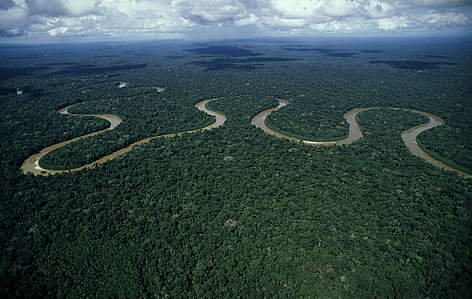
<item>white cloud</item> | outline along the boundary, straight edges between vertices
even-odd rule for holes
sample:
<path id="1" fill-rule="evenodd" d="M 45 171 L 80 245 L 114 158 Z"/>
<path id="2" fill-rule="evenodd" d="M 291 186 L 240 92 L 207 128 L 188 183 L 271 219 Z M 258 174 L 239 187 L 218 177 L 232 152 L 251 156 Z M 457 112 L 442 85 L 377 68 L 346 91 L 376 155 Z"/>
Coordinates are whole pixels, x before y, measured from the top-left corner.
<path id="1" fill-rule="evenodd" d="M 251 13 L 249 15 L 244 18 L 240 19 L 235 21 L 235 25 L 238 26 L 243 26 L 254 25 L 258 23 L 259 19 L 255 14 Z"/>
<path id="2" fill-rule="evenodd" d="M 107 36 L 160 37 L 167 34 L 185 36 L 191 36 L 196 32 L 203 36 L 206 32 L 216 38 L 221 31 L 223 37 L 240 29 L 241 34 L 272 33 L 270 32 L 307 34 L 319 32 L 365 32 L 416 31 L 437 30 L 455 28 L 465 28 L 472 24 L 472 0 L 466 0 L 0 0 L 0 36 L 8 37 L 23 34 L 30 38 L 54 37 L 54 38 L 79 36 L 99 39 Z"/>
<path id="3" fill-rule="evenodd" d="M 321 10 L 325 15 L 333 17 L 343 17 L 353 15 L 357 12 L 356 5 L 357 4 L 353 1 L 349 0 L 327 0 L 329 1 L 325 1 L 323 6 Z"/>
<path id="4" fill-rule="evenodd" d="M 146 1 L 124 0 L 102 0 L 98 6 L 99 10 L 99 15 L 96 21 L 97 25 L 98 31 L 108 35 L 118 36 L 122 33 L 131 33 L 134 31 L 137 33 L 145 33 L 154 32 L 158 33 L 169 32 L 176 32 L 183 31 L 186 27 L 179 16 L 172 10 L 171 3 Z"/>
<path id="5" fill-rule="evenodd" d="M 70 15 L 77 16 L 88 14 L 94 11 L 98 2 L 98 0 L 82 0 L 78 1 L 74 0 L 65 0 L 63 2 L 66 9 Z"/>
<path id="6" fill-rule="evenodd" d="M 49 35 L 53 37 L 54 37 L 60 34 L 62 35 L 66 33 L 68 29 L 67 27 L 56 27 L 56 28 L 49 30 L 48 31 Z"/>
<path id="7" fill-rule="evenodd" d="M 57 16 L 72 16 L 76 17 L 81 16 L 87 14 L 93 13 L 99 0 L 25 0 L 28 7 L 30 15 L 34 15 Z"/>
<path id="8" fill-rule="evenodd" d="M 19 22 L 23 23 L 25 19 L 26 19 L 28 14 L 26 5 L 16 5 L 7 10 L 0 10 L 0 24 L 5 25 L 9 24 L 11 25 L 15 25 Z"/>
<path id="9" fill-rule="evenodd" d="M 284 0 L 270 0 L 275 13 L 285 18 L 308 18 L 310 19 L 327 16 L 332 17 L 340 17 L 355 14 L 357 10 L 357 2 L 349 0 L 294 0 L 290 1 Z"/>
<path id="10" fill-rule="evenodd" d="M 306 19 L 302 18 L 282 18 L 278 16 L 274 16 L 271 18 L 267 18 L 265 21 L 266 24 L 270 26 L 277 27 L 281 27 L 291 29 L 299 27 L 303 27 L 307 25 L 308 24 Z"/>
<path id="11" fill-rule="evenodd" d="M 247 19 L 248 13 L 244 5 L 238 1 L 226 0 L 203 0 L 199 1 L 189 0 L 177 0 L 172 2 L 172 6 L 175 12 L 181 17 L 192 23 L 203 25 L 208 25 L 220 23 L 227 23 L 236 22 L 243 19 Z"/>
<path id="12" fill-rule="evenodd" d="M 462 5 L 471 5 L 472 3 L 470 0 L 403 0 L 404 3 L 418 6 L 439 7 L 443 6 L 444 7 L 454 7 Z"/>
<path id="13" fill-rule="evenodd" d="M 471 23 L 471 18 L 461 13 L 447 12 L 449 13 L 440 13 L 436 11 L 431 11 L 426 14 L 420 17 L 419 20 L 429 25 L 434 28 L 444 28 L 457 25 L 466 25 Z"/>
<path id="14" fill-rule="evenodd" d="M 325 22 L 311 25 L 310 28 L 316 31 L 321 32 L 341 32 L 352 31 L 353 29 L 351 25 L 335 20 L 327 22 Z"/>
<path id="15" fill-rule="evenodd" d="M 363 11 L 366 17 L 378 19 L 379 18 L 384 18 L 390 16 L 396 12 L 395 8 L 389 3 L 384 1 L 374 0 L 364 0 L 363 4 L 361 7 L 360 11 Z"/>
<path id="16" fill-rule="evenodd" d="M 410 27 L 408 18 L 403 16 L 394 16 L 394 17 L 378 19 L 376 22 L 381 30 L 387 31 L 391 31 L 396 30 L 403 28 L 406 28 Z"/>
<path id="17" fill-rule="evenodd" d="M 280 15 L 281 17 L 290 19 L 291 18 L 295 19 L 300 18 L 312 18 L 315 14 L 318 9 L 322 8 L 322 4 L 320 1 L 312 0 L 295 0 L 291 1 L 283 0 L 272 0 L 271 3 L 272 7 L 275 11 L 274 10 L 275 14 Z"/>

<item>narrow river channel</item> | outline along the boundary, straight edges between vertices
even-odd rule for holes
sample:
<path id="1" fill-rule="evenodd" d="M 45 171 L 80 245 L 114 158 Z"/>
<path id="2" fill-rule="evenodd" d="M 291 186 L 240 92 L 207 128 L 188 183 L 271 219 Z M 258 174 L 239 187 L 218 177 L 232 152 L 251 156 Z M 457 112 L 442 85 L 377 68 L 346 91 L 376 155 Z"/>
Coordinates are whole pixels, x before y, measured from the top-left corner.
<path id="1" fill-rule="evenodd" d="M 24 174 L 31 173 L 34 175 L 50 175 L 54 174 L 79 171 L 87 168 L 91 168 L 99 164 L 102 164 L 130 151 L 136 146 L 142 144 L 146 143 L 153 139 L 160 138 L 166 138 L 178 136 L 187 133 L 194 133 L 213 129 L 223 125 L 227 119 L 224 115 L 206 108 L 207 103 L 217 99 L 209 99 L 199 102 L 194 107 L 203 112 L 215 117 L 215 122 L 202 128 L 186 131 L 174 133 L 155 136 L 140 140 L 124 148 L 103 157 L 91 163 L 76 168 L 64 170 L 55 170 L 45 169 L 39 166 L 39 160 L 45 155 L 70 143 L 76 142 L 81 139 L 97 135 L 116 128 L 122 121 L 120 117 L 112 114 L 72 114 L 67 111 L 74 105 L 72 105 L 64 108 L 58 111 L 59 113 L 74 116 L 92 116 L 104 119 L 110 122 L 110 126 L 106 129 L 94 132 L 78 137 L 56 144 L 50 146 L 43 149 L 38 153 L 31 156 L 25 160 L 21 167 Z"/>
<path id="2" fill-rule="evenodd" d="M 376 108 L 377 107 L 367 108 L 359 108 L 353 109 L 344 114 L 344 117 L 349 124 L 349 136 L 343 139 L 331 141 L 309 141 L 291 137 L 271 129 L 266 126 L 265 121 L 268 115 L 277 110 L 289 104 L 287 100 L 278 99 L 279 103 L 278 106 L 267 109 L 258 114 L 251 120 L 251 124 L 261 129 L 265 132 L 274 136 L 294 141 L 302 142 L 309 145 L 320 146 L 324 146 L 350 144 L 358 140 L 363 137 L 363 134 L 356 119 L 357 115 L 361 112 Z M 425 131 L 444 124 L 444 121 L 440 118 L 434 115 L 424 112 L 416 110 L 405 110 L 423 115 L 429 118 L 429 122 L 411 128 L 405 131 L 401 134 L 403 140 L 406 146 L 412 154 L 423 159 L 432 164 L 445 170 L 454 172 L 466 178 L 472 178 L 472 175 L 455 168 L 451 167 L 427 154 L 418 144 L 416 139 L 419 134 Z M 396 110 L 396 108 L 390 108 Z"/>

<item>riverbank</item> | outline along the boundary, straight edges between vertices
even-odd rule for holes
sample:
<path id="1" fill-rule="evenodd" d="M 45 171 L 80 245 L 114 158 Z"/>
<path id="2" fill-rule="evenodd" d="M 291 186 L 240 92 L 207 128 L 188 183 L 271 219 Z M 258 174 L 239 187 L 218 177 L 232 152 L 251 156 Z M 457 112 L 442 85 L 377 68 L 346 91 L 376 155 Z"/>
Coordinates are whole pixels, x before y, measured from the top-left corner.
<path id="1" fill-rule="evenodd" d="M 97 135 L 116 128 L 122 121 L 120 117 L 110 114 L 70 114 L 68 111 L 73 105 L 60 109 L 58 112 L 62 114 L 74 116 L 92 116 L 102 118 L 110 122 L 110 126 L 106 129 L 94 132 L 81 136 L 44 148 L 38 153 L 33 155 L 26 159 L 21 167 L 23 173 L 26 174 L 30 173 L 34 175 L 50 175 L 62 173 L 80 171 L 84 169 L 95 167 L 97 165 L 102 164 L 130 151 L 136 146 L 150 141 L 157 138 L 166 138 L 178 136 L 187 133 L 193 133 L 210 130 L 218 127 L 224 124 L 227 119 L 223 114 L 207 109 L 205 104 L 218 99 L 206 99 L 194 105 L 198 110 L 215 117 L 215 122 L 202 128 L 180 132 L 160 135 L 147 138 L 135 142 L 128 146 L 103 157 L 91 163 L 76 168 L 63 170 L 57 170 L 45 169 L 39 166 L 39 161 L 43 156 L 52 151 L 60 148 L 70 143 L 75 142 L 81 139 Z"/>
<path id="2" fill-rule="evenodd" d="M 274 111 L 281 109 L 289 104 L 287 100 L 278 99 L 279 103 L 278 106 L 267 109 L 258 114 L 251 120 L 251 124 L 261 129 L 268 134 L 281 138 L 293 141 L 301 142 L 308 145 L 319 146 L 326 146 L 350 144 L 364 137 L 356 118 L 358 114 L 364 111 L 378 108 L 379 107 L 361 108 L 352 109 L 343 115 L 349 125 L 349 136 L 343 139 L 326 141 L 311 141 L 295 137 L 291 134 L 287 134 L 275 130 L 266 125 L 265 119 Z M 404 109 L 404 111 L 408 111 L 426 116 L 430 122 L 413 127 L 402 132 L 401 136 L 405 146 L 409 149 L 410 153 L 425 160 L 430 163 L 444 170 L 454 172 L 465 178 L 472 178 L 472 174 L 467 173 L 462 170 L 449 165 L 430 155 L 419 146 L 416 139 L 418 135 L 425 131 L 444 124 L 446 122 L 437 116 L 421 111 Z M 388 108 L 394 110 L 401 110 L 398 108 Z"/>

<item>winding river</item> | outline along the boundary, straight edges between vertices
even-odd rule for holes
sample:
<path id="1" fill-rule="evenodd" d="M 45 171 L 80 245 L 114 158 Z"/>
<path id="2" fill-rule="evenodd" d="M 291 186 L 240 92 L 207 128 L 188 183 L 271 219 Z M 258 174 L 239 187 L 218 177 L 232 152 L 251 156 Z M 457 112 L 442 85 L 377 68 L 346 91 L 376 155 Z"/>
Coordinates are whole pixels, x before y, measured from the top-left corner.
<path id="1" fill-rule="evenodd" d="M 103 157 L 91 163 L 76 168 L 64 170 L 57 170 L 45 169 L 39 166 L 39 160 L 48 153 L 64 146 L 82 139 L 97 135 L 114 129 L 122 123 L 121 117 L 111 114 L 72 114 L 68 111 L 73 105 L 64 108 L 58 111 L 60 114 L 75 116 L 91 116 L 101 118 L 106 120 L 111 124 L 108 128 L 94 132 L 59 143 L 50 146 L 43 149 L 38 153 L 31 156 L 25 160 L 21 167 L 24 174 L 32 173 L 34 175 L 50 175 L 54 174 L 78 171 L 104 163 L 128 152 L 132 150 L 135 146 L 146 143 L 157 138 L 168 138 L 178 136 L 187 133 L 193 133 L 210 130 L 223 125 L 227 119 L 225 115 L 205 108 L 207 103 L 216 100 L 216 99 L 208 99 L 195 104 L 195 108 L 205 113 L 215 117 L 215 121 L 211 124 L 202 128 L 186 131 L 155 136 L 143 139 L 133 143 L 128 146 Z M 361 112 L 376 108 L 378 107 L 364 108 L 358 108 L 351 110 L 343 115 L 349 125 L 349 134 L 347 138 L 331 141 L 313 141 L 298 139 L 273 130 L 266 126 L 265 121 L 267 116 L 271 113 L 289 104 L 287 100 L 278 99 L 279 103 L 277 106 L 263 111 L 252 118 L 251 124 L 261 129 L 265 132 L 280 138 L 301 142 L 305 144 L 317 146 L 325 146 L 350 144 L 362 138 L 363 134 L 356 120 L 357 115 Z M 423 132 L 430 129 L 445 124 L 442 119 L 434 115 L 421 111 L 404 109 L 404 111 L 409 111 L 426 116 L 430 121 L 411 128 L 402 132 L 401 136 L 406 146 L 412 154 L 423 159 L 432 164 L 445 170 L 454 172 L 466 178 L 472 178 L 470 174 L 449 166 L 427 154 L 418 144 L 416 140 L 417 136 Z M 395 110 L 400 110 L 397 108 L 389 108 Z"/>
<path id="2" fill-rule="evenodd" d="M 110 122 L 110 126 L 106 129 L 94 132 L 78 137 L 44 148 L 38 153 L 31 156 L 25 160 L 21 167 L 24 174 L 32 173 L 34 175 L 50 175 L 54 174 L 79 171 L 87 168 L 91 168 L 99 164 L 102 164 L 132 150 L 135 146 L 146 143 L 157 138 L 166 138 L 178 136 L 188 133 L 194 133 L 213 129 L 223 125 L 227 119 L 224 115 L 206 108 L 207 103 L 217 99 L 209 99 L 199 102 L 194 106 L 199 110 L 215 117 L 215 122 L 202 128 L 186 131 L 155 136 L 140 140 L 124 148 L 103 157 L 91 163 L 76 168 L 64 170 L 55 170 L 45 169 L 39 166 L 39 161 L 43 156 L 52 151 L 60 148 L 70 143 L 76 142 L 81 139 L 101 134 L 107 131 L 112 130 L 122 123 L 121 117 L 111 114 L 72 114 L 67 111 L 74 105 L 72 105 L 57 111 L 62 114 L 76 116 L 92 116 L 104 119 Z"/>
<path id="3" fill-rule="evenodd" d="M 285 135 L 281 133 L 271 129 L 266 126 L 265 121 L 266 117 L 271 113 L 289 104 L 289 102 L 282 99 L 278 99 L 279 103 L 278 106 L 265 110 L 258 114 L 251 120 L 251 124 L 261 129 L 265 132 L 280 138 L 301 142 L 311 145 L 320 146 L 324 146 L 350 144 L 363 137 L 362 132 L 356 120 L 357 115 L 361 112 L 376 108 L 378 107 L 364 108 L 358 108 L 351 110 L 344 114 L 344 117 L 349 124 L 349 133 L 348 137 L 340 140 L 319 142 L 304 140 Z M 420 114 L 428 118 L 429 122 L 411 128 L 402 132 L 401 136 L 406 146 L 413 155 L 417 156 L 438 167 L 445 170 L 454 172 L 465 178 L 472 178 L 472 175 L 455 168 L 449 166 L 427 154 L 418 144 L 416 139 L 419 134 L 425 131 L 444 124 L 445 122 L 437 116 L 421 111 L 404 109 L 404 111 L 408 111 Z M 396 108 L 389 108 L 393 110 L 400 110 Z"/>

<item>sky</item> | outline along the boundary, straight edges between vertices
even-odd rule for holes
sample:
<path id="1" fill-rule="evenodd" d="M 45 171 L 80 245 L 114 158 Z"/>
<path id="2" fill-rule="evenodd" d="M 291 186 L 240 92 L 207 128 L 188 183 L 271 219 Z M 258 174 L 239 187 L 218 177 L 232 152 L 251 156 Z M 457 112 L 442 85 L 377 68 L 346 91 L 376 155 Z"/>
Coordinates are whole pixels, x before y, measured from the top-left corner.
<path id="1" fill-rule="evenodd" d="M 472 0 L 0 0 L 0 43 L 13 42 L 18 41 L 31 42 L 90 41 L 113 40 L 161 39 L 177 38 L 182 39 L 210 39 L 243 38 L 265 36 L 289 36 L 387 34 L 442 32 L 472 32 Z"/>

